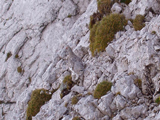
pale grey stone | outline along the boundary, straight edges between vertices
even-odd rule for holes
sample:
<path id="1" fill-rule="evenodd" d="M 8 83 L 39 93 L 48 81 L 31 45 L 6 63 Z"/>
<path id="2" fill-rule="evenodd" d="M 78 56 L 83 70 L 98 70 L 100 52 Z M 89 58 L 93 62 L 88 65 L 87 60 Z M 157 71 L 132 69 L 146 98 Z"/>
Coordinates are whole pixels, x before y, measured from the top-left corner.
<path id="1" fill-rule="evenodd" d="M 112 102 L 113 98 L 113 93 L 111 92 L 106 95 L 101 97 L 101 100 L 100 98 L 98 108 L 105 114 L 109 116 L 111 116 L 111 113 L 110 106 Z"/>
<path id="2" fill-rule="evenodd" d="M 139 94 L 140 90 L 134 85 L 134 81 L 132 81 L 136 78 L 135 77 L 131 75 L 132 76 L 126 76 L 123 78 L 122 78 L 116 82 L 116 83 L 113 90 L 112 89 L 113 93 L 117 94 L 116 93 L 120 92 L 121 94 L 122 95 L 127 98 L 134 99 L 136 96 L 138 92 Z"/>
<path id="3" fill-rule="evenodd" d="M 122 120 L 119 114 L 118 114 L 114 117 L 113 118 L 112 120 Z"/>
<path id="4" fill-rule="evenodd" d="M 101 115 L 100 111 L 97 111 L 96 108 L 96 103 L 97 105 L 96 100 L 94 103 L 94 99 L 90 94 L 90 96 L 83 98 L 82 97 L 76 105 L 75 105 L 74 109 L 82 116 L 86 119 L 90 120 L 95 119 L 97 119 L 101 117 Z"/>
<path id="5" fill-rule="evenodd" d="M 61 19 L 63 19 L 69 16 L 72 16 L 73 14 L 73 16 L 77 14 L 77 6 L 70 0 L 65 0 L 62 4 L 62 6 L 59 12 L 58 18 Z"/>
<path id="6" fill-rule="evenodd" d="M 84 68 L 84 66 L 80 58 L 73 53 L 72 49 L 68 46 L 66 47 L 68 48 L 66 48 L 68 52 L 68 54 L 69 66 L 72 72 L 76 74 L 76 78 L 73 80 L 75 81 L 80 77 L 78 76 L 83 76 Z"/>
<path id="7" fill-rule="evenodd" d="M 115 56 L 115 51 L 113 47 L 111 46 L 113 45 L 109 45 L 106 47 L 106 51 L 107 55 L 111 57 L 112 58 L 116 57 Z"/>
<path id="8" fill-rule="evenodd" d="M 78 86 L 76 85 L 72 87 L 71 91 L 73 91 L 79 93 L 83 93 L 84 91 L 84 87 Z"/>
<path id="9" fill-rule="evenodd" d="M 116 3 L 114 3 L 111 9 L 112 12 L 115 13 L 120 13 L 122 10 L 122 8 L 120 4 Z"/>
<path id="10" fill-rule="evenodd" d="M 117 95 L 114 100 L 116 105 L 117 109 L 120 110 L 124 108 L 126 104 L 126 100 L 122 97 L 123 96 Z"/>

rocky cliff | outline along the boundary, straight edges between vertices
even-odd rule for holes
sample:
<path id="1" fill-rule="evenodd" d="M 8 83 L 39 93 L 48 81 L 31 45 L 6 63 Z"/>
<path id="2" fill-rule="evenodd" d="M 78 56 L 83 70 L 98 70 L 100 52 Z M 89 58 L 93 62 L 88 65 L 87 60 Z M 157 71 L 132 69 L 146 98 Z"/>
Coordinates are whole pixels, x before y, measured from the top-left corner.
<path id="1" fill-rule="evenodd" d="M 113 39 L 104 51 L 93 57 L 89 47 L 90 43 L 89 39 L 90 33 L 89 27 L 90 17 L 93 13 L 97 11 L 97 0 L 0 0 L 0 55 L 1 59 L 0 64 L 0 120 L 23 120 L 27 119 L 38 120 L 72 120 L 73 118 L 79 120 L 136 120 L 160 120 L 160 89 L 160 85 L 159 81 L 160 77 L 160 2 L 159 0 L 133 0 L 127 5 L 124 3 L 114 3 L 111 9 L 113 13 L 117 13 L 124 14 L 126 19 L 133 19 L 139 14 L 145 16 L 145 26 L 140 30 L 136 31 L 133 26 L 132 22 L 128 20 L 127 24 L 124 31 L 120 31 L 116 33 Z M 44 103 L 36 114 L 28 117 L 27 114 L 28 107 L 33 95 L 33 91 L 38 90 L 43 90 L 38 94 L 43 95 L 44 89 L 52 97 Z M 111 89 L 104 95 L 97 100 L 94 96 L 94 92 L 98 84 L 106 80 L 112 83 Z M 71 76 L 71 81 L 67 81 L 70 77 L 66 80 L 66 76 Z M 37 97 L 37 102 L 39 101 Z"/>

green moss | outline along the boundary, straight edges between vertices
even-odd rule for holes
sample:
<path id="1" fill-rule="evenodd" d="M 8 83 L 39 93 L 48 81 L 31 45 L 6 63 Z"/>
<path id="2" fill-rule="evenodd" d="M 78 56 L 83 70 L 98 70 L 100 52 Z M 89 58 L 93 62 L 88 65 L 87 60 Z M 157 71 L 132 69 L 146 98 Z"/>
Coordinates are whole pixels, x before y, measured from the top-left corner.
<path id="1" fill-rule="evenodd" d="M 69 76 L 66 76 L 63 81 L 64 84 L 67 84 L 67 89 L 71 89 L 73 84 L 72 78 L 70 74 Z"/>
<path id="2" fill-rule="evenodd" d="M 160 104 L 160 97 L 159 97 L 154 101 L 158 104 Z"/>
<path id="3" fill-rule="evenodd" d="M 110 91 L 112 84 L 113 83 L 106 81 L 104 81 L 100 83 L 96 86 L 96 88 L 94 92 L 94 98 L 100 99 L 101 97 L 101 96 L 105 95 L 108 91 Z"/>
<path id="4" fill-rule="evenodd" d="M 122 0 L 119 2 L 127 4 L 127 5 L 132 1 L 130 0 Z"/>
<path id="5" fill-rule="evenodd" d="M 103 14 L 107 15 L 111 13 L 111 8 L 114 3 L 116 0 L 112 1 L 113 0 L 97 0 L 98 8 L 98 12 L 99 10 L 100 14 L 105 15 Z"/>
<path id="6" fill-rule="evenodd" d="M 121 92 L 117 92 L 116 95 L 117 97 L 117 95 L 121 95 Z"/>
<path id="7" fill-rule="evenodd" d="M 101 20 L 102 19 L 102 15 L 98 12 L 96 13 L 92 13 L 94 14 L 90 16 L 90 18 L 89 29 L 91 29 L 95 23 Z"/>
<path id="8" fill-rule="evenodd" d="M 92 54 L 93 57 L 96 53 L 95 43 L 96 39 L 95 41 L 97 27 L 99 26 L 99 22 L 98 22 L 94 25 L 93 26 L 93 27 L 90 31 L 90 50 Z"/>
<path id="9" fill-rule="evenodd" d="M 16 53 L 15 58 L 19 58 L 18 53 L 17 55 Z"/>
<path id="10" fill-rule="evenodd" d="M 41 106 L 45 104 L 45 102 L 49 101 L 50 100 L 53 93 L 54 92 L 57 90 L 53 90 L 50 95 L 49 93 L 50 92 L 44 89 L 37 89 L 33 91 L 31 97 L 31 98 L 28 104 L 27 112 L 27 116 L 26 120 L 32 120 L 32 116 L 35 116 L 40 110 Z"/>
<path id="11" fill-rule="evenodd" d="M 72 78 L 70 74 L 68 77 L 67 75 L 64 79 L 62 84 L 61 85 L 62 89 L 61 87 L 62 90 L 60 94 L 61 99 L 62 98 L 69 93 L 74 84 L 72 80 Z"/>
<path id="12" fill-rule="evenodd" d="M 73 105 L 77 104 L 77 103 L 79 100 L 77 96 L 74 96 L 71 100 L 71 104 Z"/>
<path id="13" fill-rule="evenodd" d="M 65 103 L 65 107 L 69 106 L 68 105 L 68 103 Z"/>
<path id="14" fill-rule="evenodd" d="M 145 17 L 141 15 L 137 15 L 135 19 L 133 21 L 133 26 L 135 30 L 140 30 L 145 26 L 144 21 Z"/>
<path id="15" fill-rule="evenodd" d="M 75 117 L 71 120 L 81 120 L 79 117 Z"/>
<path id="16" fill-rule="evenodd" d="M 27 78 L 29 79 L 29 83 L 31 83 L 31 77 Z"/>
<path id="17" fill-rule="evenodd" d="M 13 55 L 11 54 L 13 53 L 9 52 L 8 51 L 7 56 L 5 61 L 6 61 Z"/>
<path id="18" fill-rule="evenodd" d="M 135 79 L 134 82 L 135 85 L 141 89 L 142 87 L 142 80 L 140 79 Z"/>
<path id="19" fill-rule="evenodd" d="M 19 73 L 22 73 L 23 71 L 20 65 L 17 69 L 18 74 Z"/>
<path id="20" fill-rule="evenodd" d="M 94 27 L 90 30 L 90 49 L 92 53 L 92 57 L 93 56 L 98 52 L 104 51 L 108 44 L 108 43 L 112 41 L 114 37 L 114 33 L 115 34 L 119 31 L 123 30 L 125 25 L 127 24 L 127 20 L 124 19 L 126 18 L 122 15 L 118 14 L 112 14 L 110 15 L 105 17 L 99 22 L 92 26 Z"/>
<path id="21" fill-rule="evenodd" d="M 152 34 L 156 34 L 156 31 L 152 31 Z"/>
<path id="22" fill-rule="evenodd" d="M 66 17 L 71 18 L 73 16 L 70 14 Z"/>

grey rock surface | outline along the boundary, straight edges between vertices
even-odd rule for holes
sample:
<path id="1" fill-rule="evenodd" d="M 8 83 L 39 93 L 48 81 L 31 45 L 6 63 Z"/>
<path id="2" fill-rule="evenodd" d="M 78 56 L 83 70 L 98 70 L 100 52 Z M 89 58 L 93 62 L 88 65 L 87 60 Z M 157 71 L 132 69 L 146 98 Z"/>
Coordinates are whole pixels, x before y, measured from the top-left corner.
<path id="1" fill-rule="evenodd" d="M 117 32 L 113 41 L 106 48 L 104 52 L 99 53 L 100 56 L 92 57 L 89 47 L 90 42 L 89 39 L 90 34 L 89 27 L 90 16 L 97 11 L 97 0 L 20 0 L 0 0 L 0 55 L 1 59 L 0 64 L 0 120 L 22 120 L 26 119 L 26 110 L 33 90 L 43 88 L 51 91 L 54 89 L 58 89 L 53 94 L 51 99 L 43 105 L 37 115 L 32 117 L 33 120 L 60 120 L 71 120 L 78 115 L 81 119 L 92 120 L 111 120 L 109 119 L 118 120 L 128 119 L 137 120 L 160 120 L 159 105 L 155 101 L 159 96 L 160 58 L 159 60 L 160 52 L 160 0 L 133 0 L 128 5 L 116 3 L 112 6 L 112 12 L 120 13 L 124 14 L 127 19 L 134 19 L 137 14 L 145 15 L 145 27 L 141 30 L 135 31 L 131 22 L 132 21 L 128 21 L 128 25 L 124 26 L 125 30 Z M 94 98 L 93 94 L 97 84 L 105 80 L 112 82 L 112 87 L 110 92 L 103 96 L 99 100 Z M 63 86 L 62 82 L 65 76 L 72 75 L 72 79 L 74 82 L 73 86 L 67 95 L 61 99 L 60 97 L 61 91 L 59 86 Z M 78 103 L 73 106 L 72 101 L 73 96 L 78 96 Z M 139 87 L 135 81 L 136 79 L 140 79 L 141 83 Z M 19 72 L 18 68 L 22 68 Z M 68 49 L 65 48 L 69 45 Z"/>

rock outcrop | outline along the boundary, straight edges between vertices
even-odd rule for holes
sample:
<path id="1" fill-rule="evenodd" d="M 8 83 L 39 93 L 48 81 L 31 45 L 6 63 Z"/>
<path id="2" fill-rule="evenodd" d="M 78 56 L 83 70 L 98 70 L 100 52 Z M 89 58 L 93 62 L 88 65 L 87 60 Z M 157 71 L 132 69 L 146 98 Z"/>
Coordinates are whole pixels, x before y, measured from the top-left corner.
<path id="1" fill-rule="evenodd" d="M 92 57 L 89 47 L 89 39 L 90 33 L 89 28 L 90 16 L 97 11 L 97 0 L 46 0 L 0 0 L 0 55 L 1 59 L 0 64 L 0 120 L 25 120 L 27 116 L 26 110 L 33 90 L 43 88 L 50 91 L 55 90 L 50 100 L 43 105 L 38 113 L 31 118 L 34 120 L 72 120 L 75 116 L 83 120 L 139 120 L 160 120 L 160 107 L 157 101 L 160 95 L 160 84 L 159 80 L 160 74 L 160 8 L 160 0 L 133 0 L 127 5 L 124 3 L 114 3 L 111 9 L 113 13 L 122 13 L 128 19 L 134 19 L 138 13 L 145 16 L 145 27 L 138 31 L 135 31 L 131 20 L 128 20 L 128 24 L 125 26 L 125 30 L 117 32 L 113 40 L 106 48 L 104 52 L 100 52 L 97 56 Z M 112 82 L 111 90 L 99 99 L 93 98 L 93 93 L 98 83 L 106 80 Z M 67 75 L 72 75 L 73 86 L 69 91 L 69 93 L 62 98 L 60 96 L 61 93 L 60 86 Z M 77 104 L 73 105 L 70 100 L 76 95 L 78 100 Z"/>

